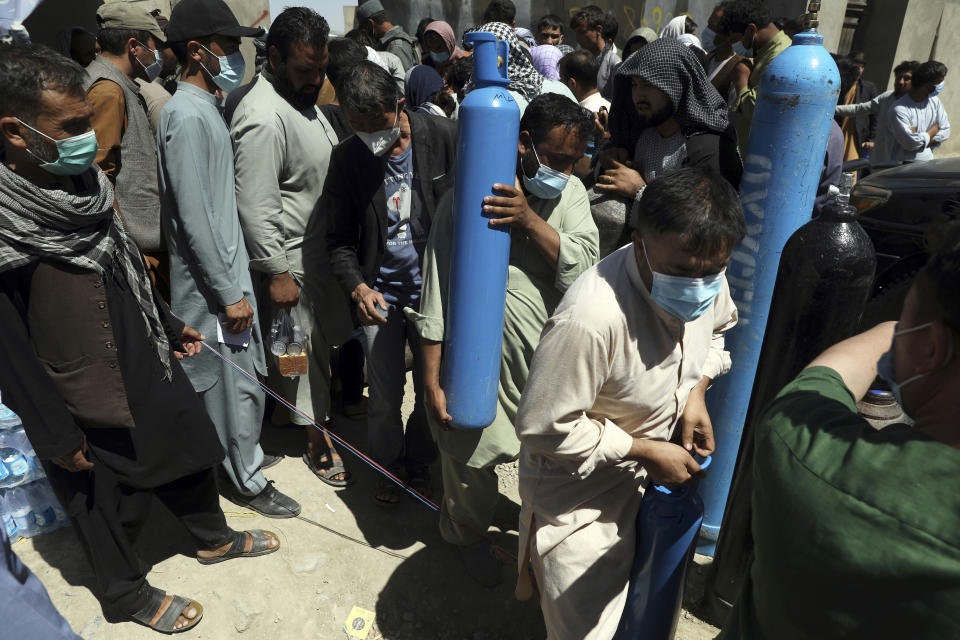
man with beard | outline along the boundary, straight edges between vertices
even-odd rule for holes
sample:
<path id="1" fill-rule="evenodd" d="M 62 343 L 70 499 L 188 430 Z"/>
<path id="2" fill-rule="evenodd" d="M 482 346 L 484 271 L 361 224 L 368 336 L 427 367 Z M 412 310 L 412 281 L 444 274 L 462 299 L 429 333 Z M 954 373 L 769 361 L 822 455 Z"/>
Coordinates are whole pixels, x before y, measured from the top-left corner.
<path id="1" fill-rule="evenodd" d="M 272 23 L 267 38 L 267 64 L 237 106 L 232 116 L 230 133 L 235 153 L 237 208 L 250 258 L 250 267 L 259 283 L 257 297 L 262 316 L 261 326 L 268 326 L 279 310 L 287 309 L 298 314 L 305 336 L 303 346 L 308 359 L 307 376 L 285 377 L 278 372 L 275 358 L 268 356 L 271 387 L 323 424 L 330 418 L 330 348 L 348 339 L 351 327 L 345 302 L 332 276 L 313 282 L 326 317 L 342 319 L 340 335 L 325 335 L 313 321 L 313 309 L 305 303 L 302 246 L 305 227 L 322 191 L 331 151 L 339 141 L 334 129 L 315 103 L 326 72 L 329 27 L 325 19 L 311 9 L 291 6 L 278 15 Z M 313 425 L 294 413 L 280 421 L 306 426 L 309 445 L 306 460 L 319 479 L 335 486 L 344 486 L 348 477 L 331 443 Z M 322 323 L 329 330 L 333 323 Z"/>
<path id="2" fill-rule="evenodd" d="M 703 68 L 693 53 L 676 39 L 662 38 L 645 46 L 623 64 L 617 72 L 615 98 L 611 109 L 610 126 L 614 149 L 602 154 L 596 190 L 638 201 L 646 185 L 660 175 L 683 166 L 702 166 L 722 175 L 736 189 L 739 185 L 742 169 L 742 161 L 738 152 L 735 131 L 728 119 L 727 104 L 706 78 Z"/>

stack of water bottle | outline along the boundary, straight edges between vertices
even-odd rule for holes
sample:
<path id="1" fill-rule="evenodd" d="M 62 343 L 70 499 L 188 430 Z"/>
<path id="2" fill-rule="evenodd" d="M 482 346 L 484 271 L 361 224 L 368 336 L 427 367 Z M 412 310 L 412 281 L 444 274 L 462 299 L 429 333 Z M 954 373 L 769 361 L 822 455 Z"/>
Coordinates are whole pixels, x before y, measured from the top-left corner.
<path id="1" fill-rule="evenodd" d="M 66 514 L 54 494 L 17 415 L 7 407 L 0 403 L 0 516 L 7 535 L 12 544 L 22 537 L 30 537 L 53 530 L 68 523 Z"/>

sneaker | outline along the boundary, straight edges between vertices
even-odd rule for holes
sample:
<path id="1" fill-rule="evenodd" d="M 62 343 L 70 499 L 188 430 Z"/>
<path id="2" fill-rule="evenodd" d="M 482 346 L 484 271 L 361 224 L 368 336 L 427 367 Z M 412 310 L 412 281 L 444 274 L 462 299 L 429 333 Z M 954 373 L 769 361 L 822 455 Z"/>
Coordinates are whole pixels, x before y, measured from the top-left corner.
<path id="1" fill-rule="evenodd" d="M 267 486 L 258 494 L 254 496 L 248 496 L 241 493 L 231 486 L 222 492 L 224 497 L 238 506 L 244 507 L 256 512 L 265 517 L 280 519 L 297 517 L 301 511 L 301 507 L 298 502 L 276 490 L 272 481 L 268 481 Z"/>

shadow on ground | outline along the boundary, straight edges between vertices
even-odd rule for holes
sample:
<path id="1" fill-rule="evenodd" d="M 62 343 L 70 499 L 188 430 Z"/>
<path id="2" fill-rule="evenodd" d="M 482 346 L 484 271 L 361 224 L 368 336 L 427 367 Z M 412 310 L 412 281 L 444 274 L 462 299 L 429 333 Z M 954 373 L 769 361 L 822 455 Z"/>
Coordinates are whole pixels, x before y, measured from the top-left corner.
<path id="1" fill-rule="evenodd" d="M 545 638 L 546 634 L 536 601 L 520 602 L 513 597 L 516 569 L 505 564 L 503 584 L 494 589 L 484 588 L 463 573 L 456 551 L 449 545 L 441 543 L 423 548 L 408 558 L 393 572 L 378 598 L 376 605 L 376 618 L 379 631 L 385 640 L 420 640 L 430 638 L 449 640 L 529 640 Z M 512 547 L 517 547 L 514 535 Z"/>

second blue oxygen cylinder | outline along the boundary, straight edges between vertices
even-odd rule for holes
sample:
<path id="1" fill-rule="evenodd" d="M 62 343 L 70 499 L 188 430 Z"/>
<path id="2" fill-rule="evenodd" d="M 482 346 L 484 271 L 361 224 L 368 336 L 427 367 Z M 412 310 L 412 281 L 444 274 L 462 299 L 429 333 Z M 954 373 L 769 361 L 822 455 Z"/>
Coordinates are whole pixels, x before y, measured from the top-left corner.
<path id="1" fill-rule="evenodd" d="M 779 266 L 780 256 L 790 236 L 810 219 L 822 170 L 840 85 L 839 71 L 818 33 L 811 31 L 796 34 L 793 44 L 772 60 L 762 77 L 752 122 L 741 187 L 741 199 L 748 235 L 734 251 L 725 275 L 739 315 L 738 325 L 726 335 L 726 348 L 732 360 L 732 370 L 716 381 L 706 398 L 717 447 L 710 476 L 701 488 L 705 511 L 698 552 L 713 556 L 726 505 L 754 383 Z M 776 349 L 791 349 L 791 344 L 779 344 Z"/>
<path id="2" fill-rule="evenodd" d="M 494 195 L 492 187 L 495 183 L 513 185 L 515 181 L 520 113 L 518 105 L 508 91 L 507 59 L 510 54 L 508 44 L 489 32 L 466 33 L 465 41 L 474 45 L 474 89 L 467 94 L 459 108 L 457 165 L 454 198 L 454 219 L 445 338 L 443 386 L 447 402 L 447 410 L 455 427 L 476 429 L 488 426 L 496 415 L 504 311 L 510 247 L 510 230 L 508 226 L 490 227 L 491 215 L 483 212 L 483 197 Z"/>
<path id="3" fill-rule="evenodd" d="M 637 521 L 637 543 L 626 603 L 617 636 L 618 640 L 669 640 L 674 637 L 681 609 L 686 570 L 694 553 L 696 540 L 703 518 L 703 503 L 697 492 L 697 483 L 691 485 L 671 487 L 650 484 L 642 500 Z M 711 463 L 708 456 L 700 464 L 705 471 Z"/>

